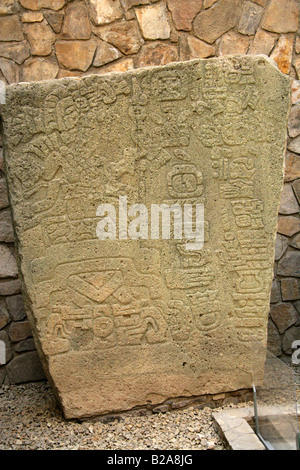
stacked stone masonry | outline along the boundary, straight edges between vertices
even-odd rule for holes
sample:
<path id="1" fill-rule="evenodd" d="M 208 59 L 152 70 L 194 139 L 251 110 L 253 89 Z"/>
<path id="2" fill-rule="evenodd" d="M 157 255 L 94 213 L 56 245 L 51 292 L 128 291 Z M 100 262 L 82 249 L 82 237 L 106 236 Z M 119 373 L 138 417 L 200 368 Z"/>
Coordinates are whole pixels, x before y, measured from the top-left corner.
<path id="1" fill-rule="evenodd" d="M 288 137 L 285 172 L 285 182 L 279 210 L 274 273 L 269 322 L 269 349 L 276 355 L 286 360 L 291 356 L 293 340 L 300 339 L 300 221 L 299 213 L 300 195 L 300 41 L 298 21 L 299 4 L 297 0 L 76 0 L 0 0 L 0 80 L 8 84 L 24 81 L 31 81 L 132 70 L 136 68 L 192 59 L 237 54 L 266 54 L 276 62 L 280 70 L 291 77 L 292 95 L 292 104 L 288 126 Z M 0 339 L 6 343 L 6 365 L 0 366 L 0 384 L 19 383 L 42 379 L 44 375 L 36 352 L 23 304 L 14 251 L 14 239 L 5 181 L 3 157 L 0 140 Z"/>

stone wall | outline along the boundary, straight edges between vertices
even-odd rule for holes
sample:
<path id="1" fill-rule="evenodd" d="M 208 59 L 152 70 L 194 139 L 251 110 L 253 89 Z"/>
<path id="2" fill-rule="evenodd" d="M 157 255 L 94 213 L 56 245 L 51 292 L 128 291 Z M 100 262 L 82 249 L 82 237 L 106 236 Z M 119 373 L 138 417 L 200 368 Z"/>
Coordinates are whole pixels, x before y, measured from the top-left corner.
<path id="1" fill-rule="evenodd" d="M 289 137 L 286 158 L 285 184 L 280 205 L 276 246 L 275 274 L 272 291 L 269 326 L 269 349 L 278 356 L 287 360 L 291 354 L 291 345 L 294 339 L 300 339 L 300 221 L 299 214 L 300 192 L 300 80 L 300 40 L 298 26 L 298 2 L 293 0 L 64 0 L 0 0 L 0 79 L 8 84 L 23 81 L 31 81 L 129 70 L 150 65 L 163 65 L 174 61 L 234 54 L 266 54 L 276 61 L 281 71 L 292 76 L 292 106 L 288 128 Z M 0 384 L 17 383 L 42 379 L 43 375 L 31 335 L 31 331 L 24 309 L 14 252 L 13 234 L 5 182 L 2 152 L 0 147 L 0 339 L 7 344 L 7 365 L 0 367 Z"/>

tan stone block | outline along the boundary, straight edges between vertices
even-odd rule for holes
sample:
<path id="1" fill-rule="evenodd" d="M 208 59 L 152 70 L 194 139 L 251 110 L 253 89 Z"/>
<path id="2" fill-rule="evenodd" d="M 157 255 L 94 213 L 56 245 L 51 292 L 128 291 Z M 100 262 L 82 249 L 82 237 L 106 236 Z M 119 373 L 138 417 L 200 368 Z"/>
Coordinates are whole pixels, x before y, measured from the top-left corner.
<path id="1" fill-rule="evenodd" d="M 258 30 L 253 41 L 252 45 L 251 45 L 249 50 L 249 54 L 262 54 L 269 55 L 269 54 L 273 48 L 277 40 L 277 36 L 273 34 L 267 33 L 266 31 L 262 30 Z"/>
<path id="2" fill-rule="evenodd" d="M 263 12 L 263 8 L 255 4 L 251 1 L 246 1 L 244 4 L 240 20 L 238 26 L 238 32 L 242 34 L 249 35 L 254 35 L 259 25 Z"/>
<path id="3" fill-rule="evenodd" d="M 181 60 L 188 60 L 198 58 L 203 58 L 210 57 L 215 55 L 215 51 L 216 49 L 214 45 L 207 44 L 199 39 L 192 36 L 188 36 L 185 41 L 183 40 L 180 47 L 180 54 Z"/>
<path id="4" fill-rule="evenodd" d="M 300 230 L 300 221 L 298 217 L 292 216 L 287 216 L 285 217 L 279 217 L 278 220 L 278 226 L 277 231 L 281 234 L 288 236 L 292 236 L 299 232 Z"/>
<path id="5" fill-rule="evenodd" d="M 24 63 L 22 77 L 23 75 L 23 81 L 27 82 L 45 80 L 54 79 L 57 75 L 59 68 L 55 60 L 46 58 L 30 58 Z"/>
<path id="6" fill-rule="evenodd" d="M 49 11 L 51 12 L 44 12 L 44 15 L 50 25 L 55 33 L 60 33 L 61 30 L 64 17 L 64 13 L 62 12 L 53 12 Z"/>
<path id="7" fill-rule="evenodd" d="M 204 10 L 205 9 L 210 8 L 212 6 L 218 1 L 216 0 L 204 0 L 203 3 Z"/>
<path id="8" fill-rule="evenodd" d="M 181 0 L 168 0 L 167 3 L 168 8 L 171 12 L 172 16 L 176 29 L 181 30 L 187 31 L 191 31 L 192 27 L 192 23 L 197 13 L 201 10 L 202 4 L 202 0 L 191 0 L 184 2 Z"/>
<path id="9" fill-rule="evenodd" d="M 140 49 L 144 41 L 139 30 L 138 25 L 136 20 L 128 21 L 122 20 L 111 25 L 104 26 L 98 29 L 96 33 L 101 39 L 108 42 L 112 44 L 116 47 L 124 54 L 128 55 L 137 53 Z"/>
<path id="10" fill-rule="evenodd" d="M 24 38 L 22 31 L 21 26 L 19 19 L 17 15 L 12 15 L 14 16 L 10 16 L 0 17 L 0 41 L 22 41 Z"/>
<path id="11" fill-rule="evenodd" d="M 287 150 L 285 161 L 285 182 L 293 181 L 298 178 L 300 178 L 300 156 L 288 151 Z"/>
<path id="12" fill-rule="evenodd" d="M 278 261 L 282 256 L 286 250 L 288 246 L 288 239 L 278 233 L 276 234 L 275 247 L 275 260 Z"/>
<path id="13" fill-rule="evenodd" d="M 0 15 L 7 15 L 17 13 L 19 10 L 19 6 L 17 0 L 1 0 L 0 9 Z"/>
<path id="14" fill-rule="evenodd" d="M 286 74 L 289 74 L 292 60 L 293 48 L 294 35 L 281 35 L 279 40 L 274 50 L 271 55 L 271 58 L 277 63 L 279 70 Z"/>
<path id="15" fill-rule="evenodd" d="M 298 6 L 296 0 L 285 0 L 284 2 L 281 0 L 271 0 L 267 10 L 262 24 L 262 28 L 271 31 L 278 33 L 286 33 L 293 32 L 297 31 L 298 25 Z"/>
<path id="16" fill-rule="evenodd" d="M 252 343 L 254 339 L 266 344 L 268 312 L 278 208 L 283 176 L 283 153 L 289 103 L 290 82 L 266 57 L 236 56 L 182 62 L 118 73 L 100 74 L 36 83 L 21 83 L 7 87 L 7 104 L 0 109 L 5 134 L 7 175 L 28 312 L 39 354 L 67 419 L 128 410 L 149 403 L 161 410 L 169 409 L 174 398 L 217 394 L 249 388 L 252 384 Z M 150 204 L 183 205 L 205 204 L 204 242 L 190 248 L 189 225 L 184 225 L 184 240 L 172 238 L 156 238 Z M 101 240 L 101 203 L 110 204 L 116 209 L 118 225 L 115 238 Z M 136 203 L 142 204 L 149 216 L 147 239 L 132 219 Z M 128 196 L 129 226 L 119 223 L 118 195 Z M 126 57 L 98 71 L 118 71 L 133 65 L 133 57 Z M 286 259 L 290 270 L 299 269 L 299 259 L 291 263 L 287 253 L 279 260 L 278 268 L 288 270 L 281 262 Z M 257 354 L 257 361 L 263 369 L 265 355 Z"/>
<path id="17" fill-rule="evenodd" d="M 0 244 L 0 278 L 15 277 L 17 277 L 18 273 L 18 271 L 15 258 L 12 253 L 11 249 L 5 244 Z"/>
<path id="18" fill-rule="evenodd" d="M 219 48 L 219 55 L 222 56 L 227 55 L 242 54 L 246 54 L 249 47 L 250 42 L 249 38 L 238 34 L 233 31 L 231 31 L 222 36 Z"/>
<path id="19" fill-rule="evenodd" d="M 294 194 L 294 192 L 291 185 L 287 184 L 285 184 L 282 191 L 280 201 L 279 213 L 285 215 L 297 214 L 299 211 L 299 206 Z"/>
<path id="20" fill-rule="evenodd" d="M 54 42 L 56 37 L 49 25 L 44 21 L 40 23 L 24 24 L 24 31 L 30 44 L 31 50 L 32 55 L 45 56 L 50 55 L 52 50 L 52 46 Z"/>
<path id="21" fill-rule="evenodd" d="M 91 26 L 88 13 L 87 7 L 80 1 L 76 1 L 68 6 L 65 11 L 65 18 L 62 32 L 61 39 L 89 39 L 91 35 Z"/>
<path id="22" fill-rule="evenodd" d="M 16 83 L 20 81 L 19 78 L 19 67 L 11 60 L 4 58 L 0 58 L 0 69 L 8 84 Z"/>
<path id="23" fill-rule="evenodd" d="M 293 138 L 298 136 L 300 133 L 300 105 L 298 104 L 294 106 L 293 106 L 290 112 L 288 124 L 288 128 L 289 136 Z"/>
<path id="24" fill-rule="evenodd" d="M 110 44 L 104 41 L 100 41 L 102 42 L 97 46 L 95 57 L 93 62 L 93 66 L 98 67 L 99 67 L 106 64 L 111 62 L 121 57 L 122 55 L 119 50 Z"/>
<path id="25" fill-rule="evenodd" d="M 29 45 L 27 41 L 24 41 L 20 42 L 8 42 L 0 43 L 0 56 L 5 58 L 14 60 L 17 64 L 21 64 L 25 61 L 24 60 L 30 57 L 30 49 Z"/>
<path id="26" fill-rule="evenodd" d="M 300 57 L 296 57 L 293 62 L 293 64 L 295 68 L 297 74 L 297 78 L 300 78 Z"/>
<path id="27" fill-rule="evenodd" d="M 43 19 L 44 17 L 42 12 L 25 12 L 24 14 L 23 12 L 21 19 L 22 23 L 28 23 L 39 22 L 43 21 Z"/>
<path id="28" fill-rule="evenodd" d="M 195 36 L 209 43 L 213 43 L 217 39 L 236 25 L 240 14 L 240 8 L 241 4 L 240 0 L 220 0 L 209 9 L 201 12 L 196 17 L 193 24 Z"/>
<path id="29" fill-rule="evenodd" d="M 165 3 L 159 3 L 135 9 L 136 15 L 144 38 L 152 40 L 159 39 L 168 39 L 170 36 L 170 30 L 171 32 L 167 11 Z"/>
<path id="30" fill-rule="evenodd" d="M 138 67 L 143 67 L 157 65 L 166 65 L 169 63 L 174 62 L 178 60 L 178 50 L 176 46 L 167 44 L 160 43 L 158 44 L 148 44 L 143 47 L 139 55 L 138 62 Z"/>
<path id="31" fill-rule="evenodd" d="M 298 55 L 300 52 L 300 40 L 299 36 L 296 37 L 295 46 L 295 51 Z"/>
<path id="32" fill-rule="evenodd" d="M 271 305 L 270 313 L 272 318 L 274 322 L 278 328 L 280 334 L 282 334 L 291 326 L 297 322 L 298 316 L 297 312 L 291 303 L 287 302 L 283 302 L 276 305 Z"/>
<path id="33" fill-rule="evenodd" d="M 133 58 L 126 58 L 122 60 L 110 65 L 103 70 L 101 68 L 100 73 L 100 74 L 104 74 L 112 72 L 124 72 L 135 69 L 134 68 Z"/>
<path id="34" fill-rule="evenodd" d="M 82 75 L 82 72 L 76 71 L 72 71 L 64 69 L 60 69 L 58 74 L 57 77 L 58 78 L 74 77 L 78 77 Z"/>
<path id="35" fill-rule="evenodd" d="M 87 0 L 90 6 L 91 12 L 91 17 L 93 21 L 96 25 L 101 25 L 111 23 L 116 20 L 121 19 L 123 15 L 119 0 Z"/>
<path id="36" fill-rule="evenodd" d="M 55 43 L 55 47 L 57 59 L 60 65 L 67 68 L 72 69 L 83 71 L 86 71 L 92 63 L 94 55 L 96 48 L 96 40 L 83 41 L 73 40 L 71 41 L 58 41 Z"/>
<path id="37" fill-rule="evenodd" d="M 20 4 L 25 8 L 31 10 L 35 10 L 33 11 L 39 10 L 43 8 L 48 8 L 52 10 L 60 10 L 65 4 L 65 0 L 19 0 Z"/>

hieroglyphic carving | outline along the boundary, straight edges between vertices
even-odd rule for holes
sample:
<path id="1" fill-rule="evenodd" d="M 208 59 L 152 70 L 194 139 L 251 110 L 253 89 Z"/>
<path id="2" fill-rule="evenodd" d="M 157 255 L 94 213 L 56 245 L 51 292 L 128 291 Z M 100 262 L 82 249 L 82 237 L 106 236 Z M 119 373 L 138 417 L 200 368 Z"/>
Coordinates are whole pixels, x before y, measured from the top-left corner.
<path id="1" fill-rule="evenodd" d="M 253 339 L 265 341 L 277 207 L 282 180 L 282 163 L 288 103 L 288 84 L 285 78 L 263 57 L 233 57 L 208 60 L 199 60 L 117 74 L 8 86 L 6 107 L 2 107 L 7 175 L 28 310 L 42 360 L 67 417 L 87 416 L 129 408 L 146 403 L 149 396 L 166 397 L 214 393 L 251 386 L 251 365 L 249 359 L 249 346 Z M 156 240 L 98 240 L 96 230 L 99 219 L 95 213 L 100 203 L 118 204 L 119 196 L 128 196 L 128 206 L 137 203 L 145 204 L 150 215 L 151 203 L 193 208 L 197 204 L 204 204 L 204 248 L 193 251 L 186 250 L 186 239 Z"/>

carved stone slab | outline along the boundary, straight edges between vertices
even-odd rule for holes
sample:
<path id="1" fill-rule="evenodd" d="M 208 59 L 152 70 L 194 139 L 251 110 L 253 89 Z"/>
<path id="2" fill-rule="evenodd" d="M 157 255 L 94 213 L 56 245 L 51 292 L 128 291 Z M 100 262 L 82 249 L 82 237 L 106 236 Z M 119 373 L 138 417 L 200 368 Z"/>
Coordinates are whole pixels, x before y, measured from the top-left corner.
<path id="1" fill-rule="evenodd" d="M 286 140 L 286 126 L 289 103 L 289 81 L 263 56 L 235 57 L 192 61 L 116 74 L 12 85 L 7 88 L 6 105 L 1 106 L 6 166 L 25 300 L 37 347 L 48 377 L 67 418 L 89 416 L 128 409 L 139 405 L 161 403 L 167 398 L 218 393 L 252 386 L 251 343 L 255 340 L 265 343 L 273 262 L 278 203 L 283 179 L 283 157 Z M 98 204 L 109 203 L 118 208 L 119 195 L 128 197 L 128 206 L 139 202 L 150 209 L 150 204 L 205 204 L 205 241 L 202 250 L 187 251 L 184 240 L 124 239 L 124 228 L 115 240 L 100 240 L 95 232 L 101 218 L 96 215 Z M 263 353 L 257 360 L 264 361 Z"/>

